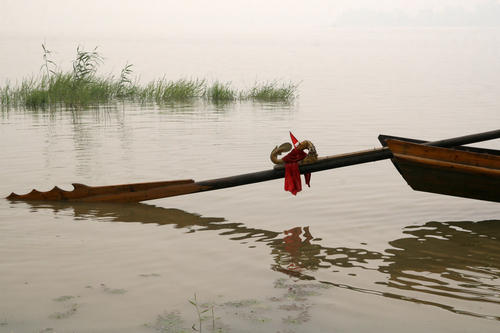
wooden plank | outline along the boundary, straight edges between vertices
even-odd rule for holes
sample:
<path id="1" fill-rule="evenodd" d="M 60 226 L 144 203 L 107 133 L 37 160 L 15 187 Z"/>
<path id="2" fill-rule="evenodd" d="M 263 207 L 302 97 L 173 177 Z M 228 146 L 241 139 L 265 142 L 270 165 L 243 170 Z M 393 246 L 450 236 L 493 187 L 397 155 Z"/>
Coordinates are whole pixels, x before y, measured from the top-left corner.
<path id="1" fill-rule="evenodd" d="M 470 144 L 475 142 L 468 142 L 470 141 L 458 140 L 456 139 L 452 141 L 446 140 L 444 145 L 439 145 L 439 147 L 452 148 L 457 150 L 474 152 L 482 154 L 488 154 L 493 155 L 500 156 L 500 150 L 497 150 L 485 148 L 480 148 L 468 146 L 462 146 L 465 144 Z M 414 139 L 396 136 L 386 135 L 380 135 L 378 137 L 379 142 L 385 147 L 387 146 L 387 140 L 391 139 L 408 142 L 422 144 L 427 145 L 438 146 L 439 141 L 430 142 L 428 141 Z M 494 138 L 489 139 L 496 139 L 496 137 L 492 137 Z M 490 131 L 485 133 L 491 133 Z M 493 132 L 496 133 L 496 131 Z"/>
<path id="2" fill-rule="evenodd" d="M 453 147 L 491 140 L 498 139 L 500 138 L 500 129 L 479 133 L 462 136 L 453 138 L 435 141 L 430 142 L 426 142 L 422 140 L 411 139 L 387 135 L 379 135 L 378 139 L 384 147 L 386 146 L 385 141 L 388 139 L 396 139 L 402 141 L 417 143 L 422 143 L 422 144 L 448 148 Z"/>
<path id="3" fill-rule="evenodd" d="M 500 202 L 500 156 L 476 153 L 428 146 L 388 139 L 387 143 L 394 155 L 392 161 L 405 180 L 414 190 L 496 202 Z"/>
<path id="4" fill-rule="evenodd" d="M 443 169 L 447 169 L 451 172 L 455 172 L 468 173 L 475 175 L 490 175 L 495 177 L 500 177 L 500 169 L 491 168 L 478 166 L 469 164 L 459 163 L 455 163 L 451 161 L 439 160 L 434 159 L 430 158 L 425 158 L 403 154 L 394 154 L 394 158 L 400 161 L 406 161 L 410 163 L 423 165 L 427 165 Z"/>
<path id="5" fill-rule="evenodd" d="M 389 148 L 394 155 L 406 155 L 424 158 L 432 160 L 445 161 L 460 164 L 465 164 L 473 166 L 478 166 L 486 168 L 500 169 L 500 155 L 483 154 L 472 152 L 429 146 L 396 140 L 390 139 L 387 142 Z"/>

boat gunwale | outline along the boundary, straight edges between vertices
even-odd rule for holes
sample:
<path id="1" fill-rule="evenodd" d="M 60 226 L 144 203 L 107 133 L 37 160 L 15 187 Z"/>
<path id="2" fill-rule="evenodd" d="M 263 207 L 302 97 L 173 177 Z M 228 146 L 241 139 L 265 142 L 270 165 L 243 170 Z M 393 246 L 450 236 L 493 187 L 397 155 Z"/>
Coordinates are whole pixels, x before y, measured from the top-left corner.
<path id="1" fill-rule="evenodd" d="M 500 156 L 500 150 L 493 149 L 489 148 L 484 148 L 459 145 L 461 146 L 440 147 L 444 149 L 449 149 L 461 151 L 474 152 L 472 153 L 487 154 L 496 156 Z M 380 134 L 378 137 L 379 142 L 381 143 L 383 147 L 387 147 L 387 140 L 395 140 L 418 144 L 429 146 L 437 147 L 439 146 L 429 145 L 427 141 L 403 137 L 387 135 Z"/>
<path id="2" fill-rule="evenodd" d="M 435 164 L 439 163 L 443 166 L 447 165 L 448 166 L 454 165 L 459 166 L 467 166 L 479 168 L 500 172 L 500 156 L 487 153 L 483 153 L 446 148 L 432 146 L 428 146 L 421 144 L 392 139 L 387 139 L 386 142 L 394 157 L 392 158 L 404 158 L 413 160 L 415 162 L 425 164 Z M 477 172 L 482 172 L 478 169 Z M 420 158 L 422 161 L 418 161 Z"/>

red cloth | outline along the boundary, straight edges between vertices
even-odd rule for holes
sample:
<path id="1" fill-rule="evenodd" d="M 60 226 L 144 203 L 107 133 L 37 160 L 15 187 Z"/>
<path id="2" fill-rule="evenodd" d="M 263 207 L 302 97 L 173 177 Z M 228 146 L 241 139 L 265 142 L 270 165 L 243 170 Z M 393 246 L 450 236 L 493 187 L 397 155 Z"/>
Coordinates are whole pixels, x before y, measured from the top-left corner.
<path id="1" fill-rule="evenodd" d="M 300 172 L 298 162 L 304 159 L 308 155 L 302 151 L 297 149 L 293 149 L 290 153 L 283 157 L 283 161 L 285 162 L 285 185 L 284 187 L 285 191 L 290 191 L 294 195 L 295 195 L 302 190 L 302 186 L 300 176 Z M 305 179 L 307 185 L 310 186 L 310 181 L 311 175 L 309 173 L 304 175 Z"/>

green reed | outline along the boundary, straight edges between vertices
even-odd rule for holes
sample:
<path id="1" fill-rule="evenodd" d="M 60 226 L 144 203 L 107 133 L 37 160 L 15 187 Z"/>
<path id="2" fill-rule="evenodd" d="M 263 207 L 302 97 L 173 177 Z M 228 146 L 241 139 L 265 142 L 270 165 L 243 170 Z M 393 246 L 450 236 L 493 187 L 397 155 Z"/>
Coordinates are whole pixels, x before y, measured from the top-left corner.
<path id="1" fill-rule="evenodd" d="M 176 81 L 173 81 L 162 78 L 148 83 L 145 87 L 135 86 L 135 96 L 131 97 L 137 97 L 142 101 L 155 101 L 159 103 L 173 101 L 186 101 L 202 97 L 204 94 L 206 84 L 205 80 L 193 79 L 180 79 Z"/>
<path id="2" fill-rule="evenodd" d="M 105 79 L 96 77 L 84 79 L 75 77 L 72 73 L 57 73 L 49 77 L 45 75 L 38 79 L 23 80 L 19 88 L 10 90 L 11 99 L 2 100 L 2 106 L 10 106 L 11 104 L 16 107 L 25 107 L 29 109 L 42 109 L 53 106 L 76 107 L 82 107 L 104 103 L 110 103 L 114 98 L 118 89 L 117 84 L 109 79 Z"/>
<path id="3" fill-rule="evenodd" d="M 0 106 L 8 105 L 15 104 L 15 98 L 14 93 L 11 89 L 10 84 L 11 83 L 7 81 L 4 86 L 5 87 L 0 87 Z"/>
<path id="4" fill-rule="evenodd" d="M 295 98 L 296 92 L 299 85 L 292 83 L 281 83 L 277 81 L 271 81 L 273 82 L 260 83 L 256 83 L 254 87 L 250 89 L 245 96 L 249 99 L 260 101 L 274 102 L 279 101 L 289 101 Z"/>
<path id="5" fill-rule="evenodd" d="M 103 63 L 103 58 L 95 47 L 92 51 L 86 51 L 78 46 L 76 56 L 72 63 L 72 70 L 64 72 L 50 59 L 52 52 L 42 43 L 43 55 L 43 63 L 40 69 L 41 74 L 37 77 L 33 76 L 13 85 L 8 80 L 0 89 L 0 108 L 5 111 L 14 108 L 38 109 L 63 108 L 81 109 L 94 106 L 122 101 L 151 102 L 160 104 L 172 102 L 184 102 L 199 99 L 204 99 L 212 103 L 252 100 L 275 102 L 290 102 L 296 95 L 297 85 L 290 83 L 286 84 L 275 81 L 268 83 L 257 83 L 251 88 L 245 91 L 239 91 L 231 87 L 231 83 L 224 83 L 217 81 L 210 84 L 204 79 L 187 79 L 169 80 L 164 77 L 142 85 L 133 76 L 132 64 L 126 64 L 117 77 L 111 75 L 106 77 L 97 75 L 99 66 Z"/>
<path id="6" fill-rule="evenodd" d="M 207 99 L 216 103 L 221 102 L 227 102 L 236 100 L 239 96 L 238 92 L 230 86 L 230 83 L 222 83 L 216 80 L 213 84 L 206 89 L 206 95 Z"/>

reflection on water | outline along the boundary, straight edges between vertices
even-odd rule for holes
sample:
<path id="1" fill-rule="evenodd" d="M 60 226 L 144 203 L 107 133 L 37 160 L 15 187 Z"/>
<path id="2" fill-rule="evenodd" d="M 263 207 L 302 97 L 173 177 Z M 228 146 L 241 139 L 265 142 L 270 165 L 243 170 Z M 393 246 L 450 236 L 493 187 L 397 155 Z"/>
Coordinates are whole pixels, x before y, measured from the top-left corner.
<path id="1" fill-rule="evenodd" d="M 494 220 L 475 222 L 429 222 L 423 225 L 405 227 L 403 231 L 407 236 L 390 242 L 391 248 L 386 249 L 383 253 L 362 248 L 334 247 L 321 246 L 320 239 L 314 237 L 309 227 L 297 227 L 281 232 L 250 228 L 241 223 L 229 222 L 223 218 L 203 217 L 176 209 L 169 209 L 143 204 L 100 204 L 30 203 L 32 210 L 51 209 L 57 214 L 70 212 L 77 219 L 89 219 L 94 221 L 151 223 L 188 229 L 189 233 L 201 231 L 216 231 L 220 235 L 246 244 L 250 241 L 264 244 L 270 248 L 274 262 L 271 269 L 301 280 L 318 280 L 315 276 L 315 272 L 325 270 L 335 273 L 342 269 L 361 269 L 375 271 L 383 274 L 383 281 L 372 281 L 369 288 L 335 282 L 335 275 L 321 283 L 358 292 L 434 306 L 459 314 L 464 314 L 489 319 L 500 320 L 500 316 L 460 309 L 456 304 L 460 301 L 500 304 L 500 221 Z"/>
<path id="2" fill-rule="evenodd" d="M 422 226 L 414 226 L 406 227 L 404 233 L 410 237 L 395 240 L 389 243 L 394 248 L 385 250 L 393 256 L 382 265 L 379 270 L 391 274 L 387 285 L 391 287 L 472 301 L 490 302 L 500 304 L 500 285 L 497 281 L 500 277 L 500 221 L 491 220 L 479 222 L 429 222 Z"/>

